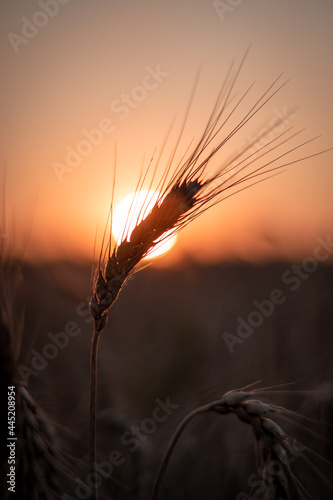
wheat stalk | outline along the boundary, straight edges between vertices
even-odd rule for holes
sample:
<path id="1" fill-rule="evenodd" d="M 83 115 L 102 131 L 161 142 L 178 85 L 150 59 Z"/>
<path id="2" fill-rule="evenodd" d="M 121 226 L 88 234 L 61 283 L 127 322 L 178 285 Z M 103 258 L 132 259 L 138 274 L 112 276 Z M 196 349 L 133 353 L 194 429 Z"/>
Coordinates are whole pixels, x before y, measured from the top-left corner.
<path id="1" fill-rule="evenodd" d="M 94 330 L 92 339 L 90 373 L 90 460 L 92 472 L 96 474 L 96 405 L 97 383 L 97 357 L 100 334 L 107 322 L 109 310 L 116 300 L 125 282 L 137 269 L 139 264 L 160 241 L 179 231 L 207 209 L 238 192 L 279 172 L 282 168 L 323 152 L 287 161 L 287 156 L 312 141 L 312 139 L 299 143 L 293 147 L 284 147 L 299 134 L 293 133 L 291 128 L 281 133 L 268 142 L 254 153 L 250 153 L 251 144 L 242 152 L 223 164 L 215 174 L 208 174 L 207 167 L 209 162 L 232 137 L 249 122 L 286 83 L 280 83 L 280 76 L 274 82 L 246 112 L 238 124 L 219 139 L 222 132 L 251 90 L 252 84 L 236 101 L 232 96 L 236 82 L 245 59 L 246 54 L 233 76 L 230 70 L 223 84 L 209 119 L 199 141 L 193 148 L 191 153 L 177 165 L 173 166 L 176 153 L 189 112 L 188 108 L 179 138 L 166 166 L 164 174 L 158 184 L 160 194 L 155 204 L 148 214 L 144 214 L 144 208 L 140 208 L 144 220 L 136 220 L 134 228 L 131 232 L 125 229 L 120 244 L 112 243 L 112 203 L 111 201 L 109 238 L 103 238 L 98 265 L 93 270 L 90 309 L 94 322 Z M 136 188 L 140 192 L 152 166 L 150 164 Z M 153 169 L 152 186 L 159 159 Z M 272 160 L 268 155 L 272 153 L 276 156 Z M 94 494 L 97 500 L 98 494 L 95 489 Z M 214 147 L 214 140 L 219 141 Z"/>
<path id="2" fill-rule="evenodd" d="M 286 411 L 284 408 L 265 403 L 260 400 L 253 398 L 254 392 L 242 390 L 233 390 L 225 394 L 221 399 L 211 402 L 196 409 L 184 418 L 176 430 L 168 446 L 161 463 L 153 489 L 152 500 L 157 500 L 163 477 L 172 454 L 179 439 L 188 423 L 197 415 L 211 411 L 224 415 L 232 413 L 242 421 L 250 425 L 258 445 L 259 456 L 262 468 L 262 478 L 265 485 L 263 498 L 267 500 L 272 499 L 282 500 L 289 499 L 289 480 L 296 481 L 296 486 L 298 490 L 306 491 L 293 475 L 289 464 L 300 455 L 306 448 L 286 434 L 276 422 L 272 419 L 274 415 Z M 279 467 L 278 473 L 274 473 L 274 467 L 277 463 Z M 260 486 L 259 491 L 250 498 L 255 498 L 260 492 Z"/>

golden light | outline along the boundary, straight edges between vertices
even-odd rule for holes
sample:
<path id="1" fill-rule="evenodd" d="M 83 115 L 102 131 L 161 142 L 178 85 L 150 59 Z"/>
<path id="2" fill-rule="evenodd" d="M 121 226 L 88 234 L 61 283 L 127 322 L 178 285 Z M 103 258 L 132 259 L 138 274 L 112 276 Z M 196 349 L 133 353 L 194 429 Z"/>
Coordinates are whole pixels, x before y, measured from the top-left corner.
<path id="1" fill-rule="evenodd" d="M 118 244 L 119 244 L 126 235 L 130 235 L 136 224 L 145 218 L 153 207 L 159 197 L 159 193 L 157 191 L 149 190 L 142 190 L 138 193 L 132 193 L 125 197 L 115 208 L 112 219 L 112 232 Z M 174 245 L 176 241 L 176 235 L 170 236 L 158 243 L 152 251 L 148 254 L 147 258 L 151 259 L 161 255 L 169 251 Z"/>

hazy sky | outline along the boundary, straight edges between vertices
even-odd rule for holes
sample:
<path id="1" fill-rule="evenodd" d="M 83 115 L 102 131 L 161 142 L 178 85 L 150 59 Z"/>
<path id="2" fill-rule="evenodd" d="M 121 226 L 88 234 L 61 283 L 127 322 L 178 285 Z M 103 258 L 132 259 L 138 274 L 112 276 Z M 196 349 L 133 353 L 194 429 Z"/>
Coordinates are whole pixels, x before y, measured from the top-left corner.
<path id="1" fill-rule="evenodd" d="M 198 69 L 201 74 L 184 138 L 183 151 L 192 138 L 200 136 L 224 77 L 233 59 L 239 62 L 250 43 L 251 48 L 237 85 L 241 92 L 256 80 L 253 96 L 248 97 L 246 110 L 281 72 L 291 81 L 239 135 L 233 143 L 234 151 L 227 148 L 221 151 L 216 165 L 252 139 L 260 139 L 260 132 L 276 116 L 287 112 L 288 124 L 298 129 L 306 128 L 303 139 L 323 135 L 318 141 L 304 150 L 305 155 L 333 146 L 333 102 L 331 97 L 333 77 L 333 4 L 331 0 L 268 0 L 190 1 L 38 0 L 1 2 L 1 66 L 2 70 L 1 115 L 1 174 L 6 173 L 6 209 L 10 222 L 3 237 L 19 239 L 29 233 L 28 254 L 91 257 L 96 228 L 103 230 L 111 195 L 115 145 L 117 145 L 117 170 L 116 201 L 134 190 L 143 163 L 161 145 L 175 117 L 174 134 L 168 147 L 170 152 L 180 126 Z M 227 200 L 188 227 L 180 236 L 172 258 L 183 255 L 201 259 L 311 256 L 319 237 L 325 238 L 333 231 L 332 170 L 333 151 L 293 167 L 283 174 Z"/>

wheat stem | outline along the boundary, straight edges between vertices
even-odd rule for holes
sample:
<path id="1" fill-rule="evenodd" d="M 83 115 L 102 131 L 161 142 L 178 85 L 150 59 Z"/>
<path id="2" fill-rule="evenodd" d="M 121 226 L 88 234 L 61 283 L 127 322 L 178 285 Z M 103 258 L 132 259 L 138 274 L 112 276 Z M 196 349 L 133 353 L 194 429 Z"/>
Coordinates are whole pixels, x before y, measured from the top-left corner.
<path id="1" fill-rule="evenodd" d="M 159 489 L 167 466 L 176 444 L 186 426 L 193 417 L 200 413 L 211 411 L 224 415 L 232 412 L 242 421 L 251 426 L 258 446 L 266 489 L 267 498 L 278 498 L 285 499 L 290 498 L 288 482 L 293 479 L 297 481 L 291 470 L 290 465 L 301 452 L 297 442 L 290 439 L 276 422 L 269 417 L 281 411 L 273 405 L 267 404 L 253 398 L 256 392 L 238 390 L 228 392 L 220 399 L 207 404 L 194 410 L 184 418 L 177 428 L 169 444 L 161 463 L 153 489 L 151 500 L 157 500 Z M 271 467 L 276 461 L 282 467 L 278 475 L 271 471 Z M 258 490 L 252 498 L 258 494 Z"/>
<path id="2" fill-rule="evenodd" d="M 221 404 L 223 400 L 217 400 L 197 408 L 187 415 L 181 422 L 177 428 L 171 440 L 168 445 L 167 449 L 162 460 L 154 485 L 151 500 L 157 500 L 160 485 L 162 481 L 163 477 L 170 458 L 177 443 L 182 433 L 186 426 L 192 418 L 199 414 L 212 410 L 216 406 Z"/>

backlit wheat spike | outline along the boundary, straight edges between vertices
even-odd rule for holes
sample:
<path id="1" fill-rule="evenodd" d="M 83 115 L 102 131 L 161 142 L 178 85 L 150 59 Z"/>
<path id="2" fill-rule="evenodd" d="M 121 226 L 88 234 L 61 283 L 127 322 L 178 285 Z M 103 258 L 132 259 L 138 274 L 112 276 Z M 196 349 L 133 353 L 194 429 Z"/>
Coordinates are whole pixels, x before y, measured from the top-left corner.
<path id="1" fill-rule="evenodd" d="M 181 185 L 176 184 L 160 203 L 156 204 L 151 211 L 133 230 L 127 239 L 123 240 L 114 250 L 106 264 L 104 272 L 100 271 L 95 283 L 95 292 L 91 302 L 91 309 L 97 329 L 100 330 L 104 327 L 106 318 L 104 319 L 106 313 L 116 299 L 124 283 L 135 267 L 148 253 L 162 236 L 169 231 L 176 228 L 179 223 L 186 214 L 197 202 L 197 195 L 204 185 L 197 180 L 188 182 L 184 181 Z"/>
<path id="2" fill-rule="evenodd" d="M 236 127 L 230 132 L 208 154 L 207 147 L 216 136 L 221 133 L 230 116 L 237 108 L 242 98 L 238 102 L 225 120 L 220 123 L 228 101 L 219 98 L 202 136 L 187 159 L 175 167 L 175 171 L 169 180 L 164 175 L 159 184 L 162 192 L 150 212 L 143 217 L 130 232 L 125 230 L 120 244 L 112 244 L 111 228 L 108 243 L 103 240 L 98 267 L 93 271 L 92 284 L 92 298 L 90 304 L 90 309 L 95 325 L 96 331 L 100 332 L 106 325 L 108 311 L 117 298 L 119 293 L 125 282 L 145 256 L 162 240 L 177 232 L 209 208 L 249 186 L 275 175 L 285 167 L 325 152 L 321 151 L 314 154 L 288 161 L 287 156 L 312 142 L 315 138 L 286 147 L 290 141 L 295 140 L 300 132 L 291 134 L 291 128 L 281 133 L 253 153 L 249 153 L 252 143 L 241 153 L 237 154 L 229 161 L 224 162 L 218 171 L 209 175 L 207 171 L 208 163 L 226 143 L 235 134 L 285 85 L 283 84 L 275 88 L 278 78 L 271 87 L 269 93 L 264 93 Z M 175 152 L 173 151 L 166 169 L 169 172 Z M 233 79 L 231 89 L 236 83 Z M 143 186 L 139 183 L 138 191 Z M 218 105 L 222 108 L 217 112 Z M 267 156 L 274 154 L 273 158 Z M 228 94 L 225 99 L 230 99 Z"/>
<path id="3" fill-rule="evenodd" d="M 299 133 L 292 133 L 292 127 L 276 135 L 254 153 L 249 152 L 253 144 L 249 144 L 242 152 L 236 154 L 229 160 L 223 160 L 217 172 L 209 173 L 207 168 L 210 161 L 221 149 L 232 138 L 283 88 L 287 82 L 280 83 L 280 76 L 271 85 L 244 113 L 242 119 L 234 126 L 230 126 L 231 120 L 249 95 L 253 84 L 241 95 L 236 99 L 234 95 L 236 82 L 245 59 L 246 53 L 241 63 L 233 74 L 231 68 L 222 86 L 210 116 L 199 141 L 193 146 L 192 151 L 188 148 L 179 163 L 174 165 L 175 156 L 188 117 L 189 107 L 186 114 L 179 137 L 166 165 L 164 173 L 158 185 L 161 194 L 148 214 L 143 214 L 144 208 L 139 211 L 144 215 L 142 221 L 136 220 L 133 230 L 124 229 L 120 244 L 112 243 L 112 201 L 111 206 L 109 239 L 104 238 L 98 264 L 93 271 L 90 309 L 94 322 L 94 329 L 91 352 L 90 417 L 90 464 L 96 463 L 95 414 L 96 399 L 97 355 L 99 336 L 106 324 L 109 310 L 116 300 L 124 284 L 143 259 L 160 241 L 179 231 L 204 211 L 239 191 L 276 174 L 284 167 L 310 157 L 300 157 L 293 160 L 287 156 L 309 143 L 313 139 L 291 146 L 289 142 L 297 137 Z M 155 177 L 157 165 L 161 158 L 161 153 L 154 167 L 151 161 L 142 179 L 138 181 L 137 193 L 142 189 L 144 181 L 148 176 L 149 167 L 153 169 L 151 186 Z M 129 227 L 129 219 L 125 227 Z M 231 129 L 225 130 L 229 125 Z"/>

